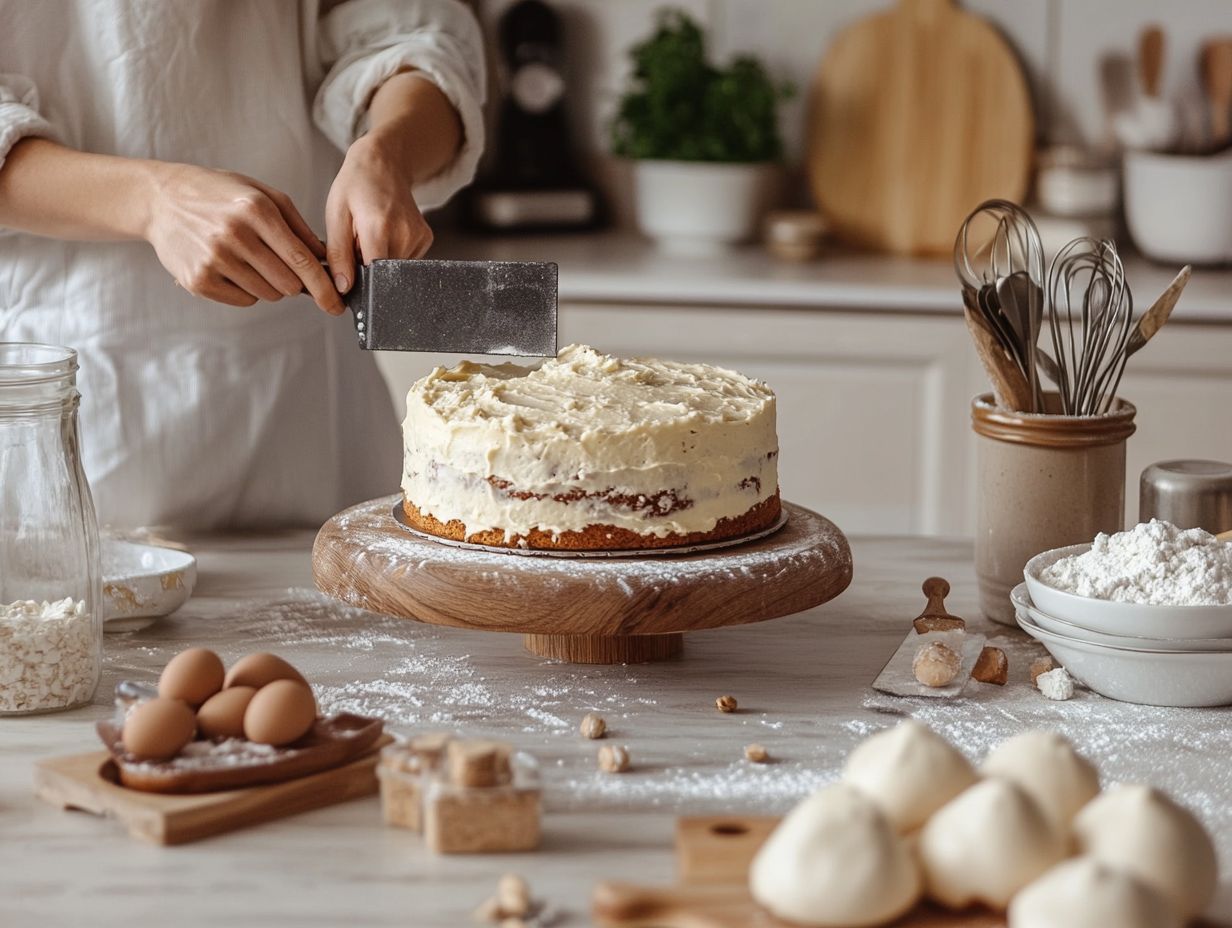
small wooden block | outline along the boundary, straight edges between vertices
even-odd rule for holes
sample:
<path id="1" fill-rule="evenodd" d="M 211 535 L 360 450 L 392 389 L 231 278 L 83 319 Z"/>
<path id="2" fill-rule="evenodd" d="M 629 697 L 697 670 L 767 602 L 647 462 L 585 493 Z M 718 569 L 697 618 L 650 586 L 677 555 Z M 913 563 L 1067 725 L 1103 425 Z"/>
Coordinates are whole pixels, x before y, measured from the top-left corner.
<path id="1" fill-rule="evenodd" d="M 535 850 L 540 840 L 541 793 L 539 789 L 502 786 L 475 789 L 438 784 L 432 789 L 426 804 L 424 823 L 425 838 L 430 848 L 439 854 L 510 852 Z"/>
<path id="2" fill-rule="evenodd" d="M 780 820 L 773 816 L 758 817 L 703 816 L 677 818 L 675 846 L 679 881 L 689 883 L 739 883 L 747 880 L 749 862 Z"/>
<path id="3" fill-rule="evenodd" d="M 378 787 L 375 773 L 379 748 L 393 739 L 384 735 L 371 752 L 343 766 L 285 782 L 212 793 L 190 794 L 164 794 L 144 792 L 119 786 L 117 772 L 109 753 L 104 751 L 47 759 L 36 764 L 35 791 L 38 798 L 63 809 L 77 809 L 120 821 L 133 837 L 165 845 L 181 844 L 374 794 Z"/>
<path id="4" fill-rule="evenodd" d="M 512 750 L 510 745 L 501 742 L 477 740 L 457 740 L 448 742 L 446 749 L 449 783 L 458 787 L 485 788 L 508 784 L 511 778 L 510 757 Z"/>

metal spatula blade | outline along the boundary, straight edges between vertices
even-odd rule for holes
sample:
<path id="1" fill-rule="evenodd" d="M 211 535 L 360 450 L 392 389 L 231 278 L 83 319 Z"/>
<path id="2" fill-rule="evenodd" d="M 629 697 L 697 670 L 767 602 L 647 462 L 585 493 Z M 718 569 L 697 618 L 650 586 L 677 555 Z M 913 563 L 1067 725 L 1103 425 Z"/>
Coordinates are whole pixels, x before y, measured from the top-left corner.
<path id="1" fill-rule="evenodd" d="M 557 264 L 540 262 L 473 262 L 420 259 L 414 260 L 377 260 L 359 270 L 358 280 L 346 299 L 353 313 L 361 349 L 380 350 L 545 357 L 557 354 Z"/>

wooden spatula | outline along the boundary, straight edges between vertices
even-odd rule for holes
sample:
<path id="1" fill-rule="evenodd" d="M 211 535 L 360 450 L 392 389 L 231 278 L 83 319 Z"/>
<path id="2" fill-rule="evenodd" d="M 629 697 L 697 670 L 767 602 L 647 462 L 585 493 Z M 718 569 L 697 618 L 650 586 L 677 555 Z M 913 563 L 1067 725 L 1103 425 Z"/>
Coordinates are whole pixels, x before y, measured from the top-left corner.
<path id="1" fill-rule="evenodd" d="M 1211 40 L 1204 44 L 1200 54 L 1200 76 L 1209 111 L 1209 121 L 1212 147 L 1219 148 L 1227 142 L 1232 131 L 1232 51 L 1232 39 Z"/>

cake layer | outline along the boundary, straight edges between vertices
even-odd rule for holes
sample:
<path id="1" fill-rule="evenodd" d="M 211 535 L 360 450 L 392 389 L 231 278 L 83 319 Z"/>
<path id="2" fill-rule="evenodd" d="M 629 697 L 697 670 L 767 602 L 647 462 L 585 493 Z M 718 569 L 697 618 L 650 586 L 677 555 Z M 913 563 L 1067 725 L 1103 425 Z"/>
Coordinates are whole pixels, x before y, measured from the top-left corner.
<path id="1" fill-rule="evenodd" d="M 599 525 L 657 538 L 710 532 L 723 520 L 737 519 L 778 494 L 774 393 L 763 383 L 710 365 L 644 359 L 620 360 L 581 346 L 570 346 L 539 366 L 461 364 L 449 370 L 438 368 L 411 387 L 405 423 L 404 496 L 421 514 L 442 524 L 461 523 L 469 535 L 498 531 L 511 540 L 535 531 L 554 536 Z"/>

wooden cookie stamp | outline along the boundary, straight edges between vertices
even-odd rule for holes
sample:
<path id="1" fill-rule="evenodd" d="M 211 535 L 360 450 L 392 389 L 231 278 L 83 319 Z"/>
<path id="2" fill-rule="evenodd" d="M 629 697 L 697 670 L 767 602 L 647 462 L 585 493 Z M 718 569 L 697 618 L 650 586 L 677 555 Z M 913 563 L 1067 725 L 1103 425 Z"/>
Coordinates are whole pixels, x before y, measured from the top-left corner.
<path id="1" fill-rule="evenodd" d="M 922 585 L 922 590 L 927 599 L 926 607 L 913 623 L 916 633 L 923 634 L 932 631 L 966 630 L 965 620 L 948 612 L 944 604 L 944 598 L 950 593 L 950 585 L 945 579 L 938 577 L 929 577 Z"/>

